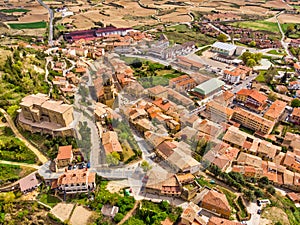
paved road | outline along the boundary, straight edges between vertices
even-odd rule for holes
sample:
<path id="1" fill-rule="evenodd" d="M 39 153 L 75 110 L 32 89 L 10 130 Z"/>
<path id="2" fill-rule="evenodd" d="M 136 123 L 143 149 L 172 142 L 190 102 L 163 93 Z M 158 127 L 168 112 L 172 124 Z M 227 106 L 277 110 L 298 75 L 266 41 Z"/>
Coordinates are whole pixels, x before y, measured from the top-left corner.
<path id="1" fill-rule="evenodd" d="M 45 80 L 49 85 L 50 86 L 49 93 L 48 92 L 49 98 L 51 94 L 53 89 L 53 85 L 52 82 L 49 81 L 48 78 L 49 73 L 48 68 L 48 64 L 51 62 L 52 58 L 53 57 L 46 57 L 45 73 Z"/>
<path id="2" fill-rule="evenodd" d="M 252 225 L 259 225 L 260 223 L 260 216 L 261 215 L 257 214 L 258 209 L 260 209 L 260 207 L 255 203 L 251 202 L 247 207 L 248 212 L 251 214 L 251 218 L 248 222 L 247 220 L 247 224 Z"/>
<path id="3" fill-rule="evenodd" d="M 0 108 L 0 110 L 4 115 L 4 116 L 13 132 L 14 132 L 15 136 L 21 140 L 34 154 L 38 157 L 39 161 L 41 161 L 43 163 L 47 162 L 48 160 L 45 156 L 26 139 L 23 136 L 18 130 L 15 125 L 13 121 L 10 116 L 9 116 L 5 110 Z"/>
<path id="4" fill-rule="evenodd" d="M 41 5 L 48 10 L 50 19 L 49 20 L 49 30 L 48 41 L 48 45 L 51 46 L 53 45 L 53 22 L 54 14 L 52 9 L 41 0 L 37 0 L 39 3 Z"/>
<path id="5" fill-rule="evenodd" d="M 16 162 L 8 161 L 0 160 L 0 164 L 16 165 L 16 166 L 31 167 L 29 168 L 39 169 L 40 167 L 39 165 L 35 164 L 31 164 Z"/>

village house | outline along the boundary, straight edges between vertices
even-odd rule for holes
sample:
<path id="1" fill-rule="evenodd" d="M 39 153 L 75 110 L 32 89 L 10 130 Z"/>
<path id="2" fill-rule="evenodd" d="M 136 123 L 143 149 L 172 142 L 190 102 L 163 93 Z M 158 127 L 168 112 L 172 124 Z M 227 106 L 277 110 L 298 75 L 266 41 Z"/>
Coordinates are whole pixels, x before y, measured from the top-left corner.
<path id="1" fill-rule="evenodd" d="M 168 93 L 168 99 L 173 102 L 179 105 L 181 105 L 191 110 L 193 108 L 194 104 L 194 102 L 189 98 L 184 95 L 183 95 L 178 92 L 173 90 L 174 89 L 168 88 L 167 87 Z"/>
<path id="2" fill-rule="evenodd" d="M 106 154 L 110 154 L 114 152 L 117 152 L 118 154 L 122 154 L 123 150 L 120 143 L 118 139 L 118 136 L 116 132 L 112 131 L 108 131 L 102 134 L 102 144 Z"/>
<path id="3" fill-rule="evenodd" d="M 288 132 L 287 132 L 284 138 L 282 145 L 283 146 L 294 152 L 297 152 L 295 151 L 300 150 L 300 135 Z"/>
<path id="4" fill-rule="evenodd" d="M 213 101 L 214 101 L 220 104 L 220 105 L 227 106 L 232 103 L 233 99 L 234 99 L 234 95 L 233 93 L 229 91 L 224 91 L 226 92 L 222 92 L 220 95 L 214 96 Z"/>
<path id="5" fill-rule="evenodd" d="M 295 123 L 298 124 L 300 124 L 300 108 L 294 108 L 291 115 L 290 120 Z"/>
<path id="6" fill-rule="evenodd" d="M 160 85 L 150 88 L 147 89 L 148 93 L 148 94 L 150 98 L 155 100 L 156 99 L 163 98 L 167 98 L 168 94 L 168 90 L 164 87 Z"/>
<path id="7" fill-rule="evenodd" d="M 298 62 L 299 63 L 294 63 L 295 72 L 299 75 L 300 73 L 300 63 Z"/>
<path id="8" fill-rule="evenodd" d="M 69 126 L 73 121 L 73 106 L 65 104 L 61 101 L 50 100 L 48 96 L 43 94 L 39 93 L 35 95 L 30 95 L 23 98 L 20 104 L 21 110 L 18 117 L 18 121 L 21 127 L 26 130 L 33 132 L 37 132 L 48 133 L 56 135 L 73 135 L 73 130 Z"/>
<path id="9" fill-rule="evenodd" d="M 69 194 L 81 193 L 85 193 L 91 191 L 93 191 L 96 187 L 95 179 L 96 175 L 96 173 L 88 171 L 87 169 L 79 169 L 75 170 L 67 170 L 56 180 L 52 183 L 52 189 L 57 189 L 59 192 Z"/>
<path id="10" fill-rule="evenodd" d="M 36 189 L 40 183 L 36 177 L 36 175 L 35 173 L 31 173 L 31 174 L 25 177 L 20 179 L 18 183 L 19 183 L 20 191 L 24 194 L 28 193 Z"/>
<path id="11" fill-rule="evenodd" d="M 211 217 L 210 217 L 208 222 L 207 225 L 242 225 L 242 223 L 230 220 L 228 220 L 226 219 L 213 216 Z"/>
<path id="12" fill-rule="evenodd" d="M 266 101 L 268 98 L 268 97 L 261 93 L 255 90 L 243 89 L 236 93 L 236 100 L 242 103 L 247 107 L 250 109 L 255 111 L 260 112 L 266 107 Z"/>
<path id="13" fill-rule="evenodd" d="M 245 153 L 246 152 L 241 152 L 238 157 L 237 160 L 237 164 L 239 165 L 248 166 L 252 166 L 258 168 L 262 168 L 262 159 L 260 157 Z"/>
<path id="14" fill-rule="evenodd" d="M 201 207 L 205 209 L 213 212 L 220 215 L 220 216 L 225 218 L 229 218 L 231 214 L 231 208 L 229 204 L 225 195 L 224 194 L 214 190 L 209 190 L 203 197 L 199 204 L 200 206 Z"/>
<path id="15" fill-rule="evenodd" d="M 247 111 L 238 107 L 237 106 L 234 110 L 233 117 L 232 115 L 232 120 L 242 125 L 243 126 L 248 128 L 254 131 L 258 134 L 264 134 L 262 135 L 269 134 L 270 134 L 273 129 L 275 122 L 264 118 L 256 114 Z"/>
<path id="16" fill-rule="evenodd" d="M 263 117 L 271 121 L 273 121 L 278 122 L 283 114 L 287 105 L 288 104 L 284 102 L 279 100 L 275 100 L 273 103 L 265 113 Z"/>
<path id="17" fill-rule="evenodd" d="M 247 178 L 258 178 L 262 177 L 263 173 L 263 169 L 252 166 L 238 165 L 234 165 L 232 168 L 232 172 L 235 172 L 240 173 Z"/>
<path id="18" fill-rule="evenodd" d="M 192 77 L 191 79 L 189 75 L 183 75 L 178 77 L 170 79 L 169 82 L 169 87 L 176 90 L 176 91 L 180 92 L 184 92 L 193 88 L 197 85 L 194 79 Z"/>
<path id="19" fill-rule="evenodd" d="M 192 225 L 196 224 L 201 225 L 206 225 L 206 223 L 205 221 L 200 215 L 201 208 L 197 205 L 192 202 L 189 202 L 188 207 L 183 211 L 181 215 L 181 219 L 179 223 L 179 225 Z"/>
<path id="20" fill-rule="evenodd" d="M 69 146 L 61 146 L 58 148 L 58 152 L 57 156 L 55 160 L 57 167 L 60 168 L 68 166 L 71 162 L 72 164 L 73 156 L 72 145 L 67 145 Z"/>
<path id="21" fill-rule="evenodd" d="M 289 151 L 288 150 L 286 154 L 285 155 L 285 157 L 283 162 L 283 166 L 284 166 L 288 167 L 286 168 L 292 171 L 299 172 L 300 172 L 300 155 L 297 153 Z"/>
<path id="22" fill-rule="evenodd" d="M 289 82 L 288 87 L 289 90 L 299 90 L 300 88 L 300 81 L 298 80 L 294 81 Z"/>

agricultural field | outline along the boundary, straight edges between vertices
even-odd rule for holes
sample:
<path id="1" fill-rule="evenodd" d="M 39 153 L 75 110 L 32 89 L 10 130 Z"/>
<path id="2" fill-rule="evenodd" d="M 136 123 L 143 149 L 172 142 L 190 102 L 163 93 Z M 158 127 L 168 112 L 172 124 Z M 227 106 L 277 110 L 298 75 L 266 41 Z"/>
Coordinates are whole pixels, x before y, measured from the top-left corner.
<path id="1" fill-rule="evenodd" d="M 270 32 L 274 33 L 278 33 L 280 32 L 277 24 L 278 23 L 266 21 L 260 20 L 258 21 L 250 21 L 236 22 L 231 24 L 234 26 L 244 28 L 249 28 L 255 30 L 267 31 Z"/>
<path id="2" fill-rule="evenodd" d="M 0 186 L 5 186 L 5 185 L 18 180 L 19 179 L 26 176 L 32 172 L 36 170 L 31 168 L 25 167 L 21 167 L 16 165 L 0 164 Z"/>
<path id="3" fill-rule="evenodd" d="M 10 9 L 1 9 L 0 12 L 7 13 L 13 13 L 18 12 L 25 13 L 30 11 L 30 10 L 22 8 L 14 8 Z"/>
<path id="4" fill-rule="evenodd" d="M 9 23 L 10 28 L 15 29 L 19 29 L 17 30 L 24 29 L 36 29 L 45 28 L 47 27 L 47 23 L 43 21 L 39 21 L 41 22 L 24 23 Z"/>

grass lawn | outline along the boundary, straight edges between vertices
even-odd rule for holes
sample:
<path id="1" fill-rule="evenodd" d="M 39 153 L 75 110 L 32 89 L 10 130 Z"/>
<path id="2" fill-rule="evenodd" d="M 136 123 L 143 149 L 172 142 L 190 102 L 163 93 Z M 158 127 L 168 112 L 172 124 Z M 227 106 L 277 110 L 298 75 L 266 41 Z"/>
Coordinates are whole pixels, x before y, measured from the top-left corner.
<path id="1" fill-rule="evenodd" d="M 280 33 L 277 23 L 260 20 L 256 20 L 258 21 L 251 21 L 235 22 L 231 24 L 234 26 L 244 28 L 249 28 L 255 30 L 269 31 L 269 32 L 281 34 Z"/>
<path id="2" fill-rule="evenodd" d="M 57 204 L 61 202 L 61 200 L 54 196 L 47 194 L 42 194 L 38 197 L 41 202 L 45 204 L 51 206 L 49 207 L 53 207 Z"/>
<path id="3" fill-rule="evenodd" d="M 213 184 L 212 184 L 207 180 L 202 177 L 200 178 L 196 178 L 197 183 L 201 186 L 203 187 L 208 186 L 206 187 L 212 188 L 217 185 Z"/>
<path id="4" fill-rule="evenodd" d="M 7 13 L 22 12 L 27 12 L 31 11 L 31 10 L 19 8 L 14 8 L 12 9 L 1 9 L 0 12 Z"/>
<path id="5" fill-rule="evenodd" d="M 47 27 L 47 23 L 43 21 L 39 21 L 41 22 L 24 23 L 11 23 L 7 24 L 9 25 L 11 29 L 34 29 L 45 28 Z"/>
<path id="6" fill-rule="evenodd" d="M 280 55 L 284 55 L 285 53 L 284 49 L 283 51 L 278 51 L 274 49 L 267 52 L 269 54 Z"/>
<path id="7" fill-rule="evenodd" d="M 57 27 L 56 28 L 60 31 L 64 30 L 65 28 L 63 25 L 59 24 L 55 26 Z"/>
<path id="8" fill-rule="evenodd" d="M 123 161 L 125 162 L 131 157 L 135 155 L 134 151 L 131 149 L 129 144 L 127 143 L 126 143 L 128 147 L 124 149 L 123 150 L 123 154 L 124 160 Z"/>
<path id="9" fill-rule="evenodd" d="M 300 24 L 290 23 L 283 23 L 285 24 L 281 24 L 282 29 L 284 33 L 286 32 L 289 25 L 298 25 Z M 300 38 L 300 33 L 298 30 L 297 32 L 289 34 L 288 37 L 291 38 L 295 39 Z"/>
<path id="10" fill-rule="evenodd" d="M 266 73 L 266 71 L 260 71 L 259 74 L 255 79 L 257 81 L 261 83 L 264 83 L 265 82 L 264 73 Z"/>
<path id="11" fill-rule="evenodd" d="M 245 206 L 242 201 L 241 197 L 239 197 L 236 202 L 241 210 L 240 212 L 240 216 L 243 218 L 247 217 L 247 213 L 245 207 Z"/>
<path id="12" fill-rule="evenodd" d="M 138 80 L 140 83 L 144 88 L 148 88 L 153 87 L 158 85 L 167 86 L 169 83 L 169 79 L 166 78 L 161 76 L 155 76 L 151 77 L 148 77 L 138 78 Z"/>

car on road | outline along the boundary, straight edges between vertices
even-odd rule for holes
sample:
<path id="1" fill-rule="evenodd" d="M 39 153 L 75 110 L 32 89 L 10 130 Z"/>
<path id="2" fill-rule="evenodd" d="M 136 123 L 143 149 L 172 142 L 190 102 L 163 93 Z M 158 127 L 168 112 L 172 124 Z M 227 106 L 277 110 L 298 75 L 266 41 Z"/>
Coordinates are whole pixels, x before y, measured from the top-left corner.
<path id="1" fill-rule="evenodd" d="M 260 210 L 262 209 L 258 209 L 257 211 L 257 215 L 258 213 L 260 215 L 262 211 Z"/>

